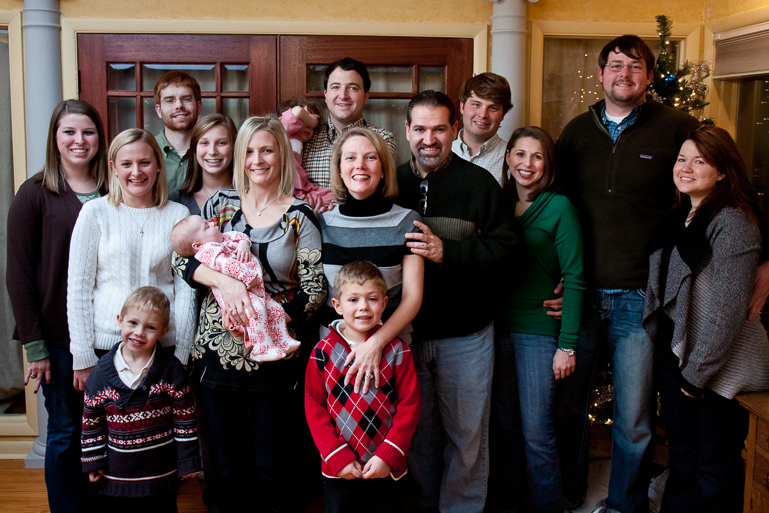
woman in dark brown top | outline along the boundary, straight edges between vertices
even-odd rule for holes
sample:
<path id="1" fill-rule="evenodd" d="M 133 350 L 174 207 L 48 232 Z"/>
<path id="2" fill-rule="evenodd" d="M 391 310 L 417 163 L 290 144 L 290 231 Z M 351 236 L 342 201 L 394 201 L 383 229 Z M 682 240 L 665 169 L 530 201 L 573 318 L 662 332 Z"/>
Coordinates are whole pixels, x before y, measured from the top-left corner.
<path id="1" fill-rule="evenodd" d="M 50 510 L 54 512 L 91 511 L 96 491 L 89 486 L 87 475 L 82 473 L 80 459 L 80 428 L 84 395 L 72 385 L 77 377 L 72 368 L 66 307 L 68 259 L 71 235 L 81 207 L 87 201 L 105 194 L 107 181 L 106 141 L 102 122 L 96 110 L 86 102 L 68 99 L 58 105 L 52 115 L 46 148 L 46 161 L 43 170 L 22 184 L 9 210 L 8 225 L 7 286 L 16 322 L 14 337 L 24 345 L 29 364 L 24 381 L 36 380 L 35 393 L 42 384 L 49 419 L 45 461 L 45 474 Z"/>

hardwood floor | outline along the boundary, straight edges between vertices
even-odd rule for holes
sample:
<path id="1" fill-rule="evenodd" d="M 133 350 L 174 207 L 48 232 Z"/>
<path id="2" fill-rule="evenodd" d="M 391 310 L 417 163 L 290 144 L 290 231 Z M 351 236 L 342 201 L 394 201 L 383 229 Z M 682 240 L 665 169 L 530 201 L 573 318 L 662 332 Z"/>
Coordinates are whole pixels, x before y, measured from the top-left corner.
<path id="1" fill-rule="evenodd" d="M 25 469 L 23 460 L 0 460 L 0 513 L 49 513 L 44 476 L 44 471 L 40 469 Z M 209 512 L 202 501 L 202 486 L 197 479 L 184 480 L 182 487 L 179 492 L 177 502 L 180 513 L 204 513 Z M 324 511 L 322 497 L 314 497 L 300 506 L 299 513 L 320 513 Z"/>

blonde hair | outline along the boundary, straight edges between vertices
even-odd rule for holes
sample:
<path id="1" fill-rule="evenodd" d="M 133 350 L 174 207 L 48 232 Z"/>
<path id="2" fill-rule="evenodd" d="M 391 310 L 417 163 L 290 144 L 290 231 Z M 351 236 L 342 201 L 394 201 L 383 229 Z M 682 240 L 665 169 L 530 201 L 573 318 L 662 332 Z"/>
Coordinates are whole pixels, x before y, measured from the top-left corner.
<path id="1" fill-rule="evenodd" d="M 280 176 L 279 193 L 289 196 L 293 196 L 295 187 L 296 171 L 295 162 L 288 135 L 279 120 L 276 116 L 266 116 L 264 117 L 250 117 L 244 121 L 238 132 L 234 150 L 233 163 L 233 184 L 238 194 L 242 199 L 250 189 L 251 183 L 245 169 L 248 147 L 251 139 L 255 133 L 261 130 L 269 133 L 276 139 L 280 156 Z"/>
<path id="2" fill-rule="evenodd" d="M 161 329 L 168 327 L 170 315 L 170 302 L 168 298 L 160 289 L 150 286 L 143 286 L 130 293 L 126 299 L 121 309 L 120 314 L 121 318 L 124 317 L 129 309 L 136 309 L 154 313 L 160 316 L 164 324 Z"/>
<path id="3" fill-rule="evenodd" d="M 46 160 L 42 172 L 44 185 L 49 191 L 58 194 L 65 181 L 66 176 L 60 162 L 60 156 L 57 141 L 57 133 L 62 117 L 69 114 L 85 115 L 94 123 L 97 132 L 99 146 L 96 154 L 89 163 L 91 179 L 95 182 L 97 190 L 103 190 L 107 184 L 109 169 L 107 162 L 107 143 L 102 121 L 96 109 L 85 101 L 79 100 L 66 100 L 59 103 L 53 112 L 51 117 L 46 148 Z"/>
<path id="4" fill-rule="evenodd" d="M 378 288 L 383 297 L 387 297 L 387 284 L 381 272 L 377 266 L 369 261 L 354 261 L 343 266 L 335 276 L 333 284 L 333 295 L 335 299 L 340 300 L 344 286 L 350 283 L 362 285 L 370 280 Z"/>
<path id="5" fill-rule="evenodd" d="M 153 202 L 152 206 L 162 208 L 167 202 L 167 187 L 165 163 L 162 152 L 154 136 L 149 132 L 145 130 L 136 128 L 132 128 L 124 131 L 117 135 L 110 145 L 108 155 L 110 166 L 115 166 L 114 162 L 120 149 L 129 144 L 136 142 L 141 142 L 149 145 L 153 152 L 157 161 L 158 173 L 152 191 L 152 198 Z M 110 181 L 108 200 L 112 205 L 117 207 L 123 200 L 122 189 L 119 181 L 113 169 Z"/>
<path id="6" fill-rule="evenodd" d="M 365 128 L 356 127 L 349 130 L 341 135 L 334 145 L 331 159 L 330 174 L 331 187 L 335 201 L 339 204 L 344 204 L 348 196 L 348 190 L 341 176 L 341 159 L 344 144 L 353 137 L 360 136 L 367 138 L 373 145 L 377 152 L 384 176 L 378 185 L 377 192 L 382 198 L 391 201 L 395 201 L 399 195 L 395 162 L 387 144 L 381 136 L 372 130 Z"/>

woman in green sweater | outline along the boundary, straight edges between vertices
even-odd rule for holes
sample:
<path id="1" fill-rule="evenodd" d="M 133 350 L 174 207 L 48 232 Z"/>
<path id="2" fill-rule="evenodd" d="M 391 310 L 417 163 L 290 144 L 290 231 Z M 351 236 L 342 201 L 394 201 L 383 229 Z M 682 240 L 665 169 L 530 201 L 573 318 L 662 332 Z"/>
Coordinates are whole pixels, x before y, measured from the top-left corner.
<path id="1" fill-rule="evenodd" d="M 511 289 L 504 301 L 496 325 L 495 365 L 492 404 L 492 421 L 496 435 L 490 452 L 503 464 L 492 469 L 493 507 L 499 510 L 516 510 L 526 472 L 521 472 L 520 435 L 522 426 L 526 457 L 530 465 L 532 498 L 537 512 L 563 512 L 560 465 L 555 436 L 553 414 L 557 380 L 565 378 L 575 369 L 575 358 L 585 285 L 583 277 L 583 251 L 581 231 L 577 212 L 566 197 L 555 190 L 556 167 L 553 139 L 539 127 L 522 127 L 514 132 L 507 146 L 503 168 L 502 187 L 513 203 L 518 227 L 525 242 L 521 255 L 513 264 Z M 542 303 L 552 297 L 562 279 L 564 289 L 562 322 L 550 315 Z"/>

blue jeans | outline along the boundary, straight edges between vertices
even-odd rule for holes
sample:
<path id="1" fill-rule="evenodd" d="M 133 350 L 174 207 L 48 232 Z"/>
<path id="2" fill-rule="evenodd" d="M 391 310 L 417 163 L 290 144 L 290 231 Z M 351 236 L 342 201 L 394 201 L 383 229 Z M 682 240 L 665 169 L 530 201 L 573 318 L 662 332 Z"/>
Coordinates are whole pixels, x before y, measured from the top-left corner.
<path id="1" fill-rule="evenodd" d="M 475 513 L 483 511 L 486 498 L 489 460 L 488 429 L 490 398 L 494 359 L 493 322 L 479 332 L 465 336 L 442 339 L 415 339 L 411 346 L 421 392 L 421 409 L 419 422 L 408 455 L 409 471 L 418 487 L 416 503 L 418 511 Z"/>
<path id="2" fill-rule="evenodd" d="M 612 463 L 608 497 L 605 502 L 609 509 L 625 513 L 648 513 L 648 488 L 651 477 L 652 451 L 652 418 L 655 407 L 653 383 L 653 345 L 642 326 L 644 298 L 638 290 L 610 295 L 591 288 L 586 293 L 577 357 L 575 373 L 560 384 L 557 400 L 557 433 L 563 476 L 564 496 L 575 503 L 584 498 L 587 482 L 589 425 L 587 413 L 600 347 L 607 346 L 611 360 L 615 394 L 614 415 L 612 429 Z"/>
<path id="3" fill-rule="evenodd" d="M 52 513 L 78 512 L 88 512 L 93 510 L 98 498 L 95 485 L 89 483 L 88 476 L 82 472 L 81 455 L 81 427 L 84 395 L 73 387 L 74 370 L 72 356 L 68 349 L 50 349 L 51 382 L 42 384 L 48 418 L 47 437 L 45 460 L 45 479 L 50 509 Z"/>

